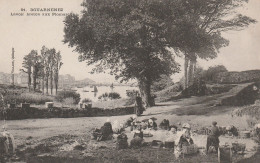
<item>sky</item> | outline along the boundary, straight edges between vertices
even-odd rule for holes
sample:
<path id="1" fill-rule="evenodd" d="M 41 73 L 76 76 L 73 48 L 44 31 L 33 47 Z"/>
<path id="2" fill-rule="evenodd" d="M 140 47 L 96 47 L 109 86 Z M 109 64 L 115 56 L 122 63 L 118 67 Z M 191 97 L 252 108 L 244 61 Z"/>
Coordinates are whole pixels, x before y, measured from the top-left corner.
<path id="1" fill-rule="evenodd" d="M 26 16 L 27 13 L 32 13 L 29 8 L 63 8 L 63 13 L 71 13 L 69 12 L 79 13 L 82 9 L 81 5 L 82 0 L 4 0 L 0 0 L 0 30 L 1 34 L 0 41 L 0 72 L 10 73 L 12 68 L 11 65 L 11 58 L 12 46 L 15 50 L 15 73 L 19 73 L 19 71 L 22 67 L 22 63 L 23 57 L 29 53 L 32 49 L 37 50 L 40 54 L 41 47 L 44 45 L 50 48 L 54 48 L 61 52 L 62 58 L 64 64 L 60 71 L 60 74 L 70 74 L 78 80 L 86 78 L 86 77 L 98 82 L 114 82 L 114 77 L 106 73 L 96 74 L 91 74 L 89 73 L 93 67 L 92 66 L 88 66 L 83 62 L 78 62 L 78 54 L 62 42 L 64 33 L 63 30 L 64 26 L 63 21 L 65 16 Z M 240 71 L 256 69 L 260 69 L 260 23 L 255 23 L 242 31 L 230 31 L 222 34 L 224 37 L 231 41 L 230 42 L 229 46 L 221 49 L 217 58 L 209 61 L 202 60 L 198 60 L 198 64 L 205 69 L 211 66 L 222 64 L 230 71 Z M 260 22 L 260 0 L 250 0 L 246 6 L 240 9 L 240 12 L 255 19 Z M 172 76 L 173 81 L 178 81 L 183 75 L 183 58 L 175 58 L 182 65 L 180 73 Z M 24 16 L 11 16 L 11 13 L 24 13 Z M 21 9 L 25 9 L 27 11 L 21 11 Z"/>

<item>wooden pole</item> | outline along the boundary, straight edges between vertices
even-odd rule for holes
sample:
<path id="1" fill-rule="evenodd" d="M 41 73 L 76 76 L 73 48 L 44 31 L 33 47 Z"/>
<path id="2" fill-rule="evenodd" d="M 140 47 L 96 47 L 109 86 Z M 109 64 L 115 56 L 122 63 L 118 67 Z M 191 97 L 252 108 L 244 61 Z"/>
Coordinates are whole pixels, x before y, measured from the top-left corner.
<path id="1" fill-rule="evenodd" d="M 11 71 L 12 77 L 12 84 L 14 87 L 14 51 L 15 53 L 14 48 L 12 48 L 12 73 Z"/>

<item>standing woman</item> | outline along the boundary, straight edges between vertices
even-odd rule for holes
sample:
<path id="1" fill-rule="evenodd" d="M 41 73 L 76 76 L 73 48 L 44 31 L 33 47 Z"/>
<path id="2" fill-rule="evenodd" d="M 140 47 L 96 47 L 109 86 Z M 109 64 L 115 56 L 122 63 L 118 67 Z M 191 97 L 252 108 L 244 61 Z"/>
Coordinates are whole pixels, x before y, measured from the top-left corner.
<path id="1" fill-rule="evenodd" d="M 139 94 L 139 93 L 136 94 L 135 103 L 135 113 L 137 116 L 141 116 L 139 115 L 143 114 L 144 109 L 145 110 L 142 103 L 142 99 Z"/>
<path id="2" fill-rule="evenodd" d="M 215 121 L 212 122 L 212 127 L 211 132 L 208 136 L 207 138 L 207 142 L 206 149 L 208 153 L 209 151 L 209 149 L 211 146 L 215 148 L 215 151 L 217 151 L 219 147 L 219 142 L 220 144 L 219 139 L 220 133 L 219 128 L 215 125 L 217 125 L 217 122 Z"/>

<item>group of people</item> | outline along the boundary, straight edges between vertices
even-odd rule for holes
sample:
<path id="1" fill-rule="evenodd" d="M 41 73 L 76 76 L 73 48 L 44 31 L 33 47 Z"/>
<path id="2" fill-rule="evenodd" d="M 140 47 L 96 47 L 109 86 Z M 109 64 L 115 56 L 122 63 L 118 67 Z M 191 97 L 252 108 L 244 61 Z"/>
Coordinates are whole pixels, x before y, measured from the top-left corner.
<path id="1" fill-rule="evenodd" d="M 184 123 L 182 126 L 182 132 L 180 136 L 176 141 L 176 143 L 177 147 L 175 151 L 175 155 L 178 157 L 182 150 L 183 146 L 187 146 L 195 144 L 194 143 L 193 139 L 191 137 L 191 127 L 188 123 Z M 214 121 L 212 123 L 211 131 L 207 137 L 206 150 L 207 153 L 216 152 L 218 151 L 220 140 L 219 142 L 220 131 L 218 127 L 217 128 L 217 123 L 218 122 Z"/>

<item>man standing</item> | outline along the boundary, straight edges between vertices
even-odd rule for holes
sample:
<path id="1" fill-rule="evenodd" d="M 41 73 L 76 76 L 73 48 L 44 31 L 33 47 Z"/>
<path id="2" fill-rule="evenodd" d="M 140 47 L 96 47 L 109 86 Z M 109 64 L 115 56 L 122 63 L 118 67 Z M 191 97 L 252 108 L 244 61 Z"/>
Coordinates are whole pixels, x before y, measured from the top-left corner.
<path id="1" fill-rule="evenodd" d="M 207 152 L 209 152 L 209 148 L 212 146 L 214 147 L 217 152 L 219 145 L 219 139 L 220 133 L 219 128 L 215 125 L 217 125 L 217 122 L 215 121 L 213 121 L 212 124 L 213 125 L 210 133 L 208 137 L 207 138 L 207 147 L 206 145 L 207 149 Z"/>

